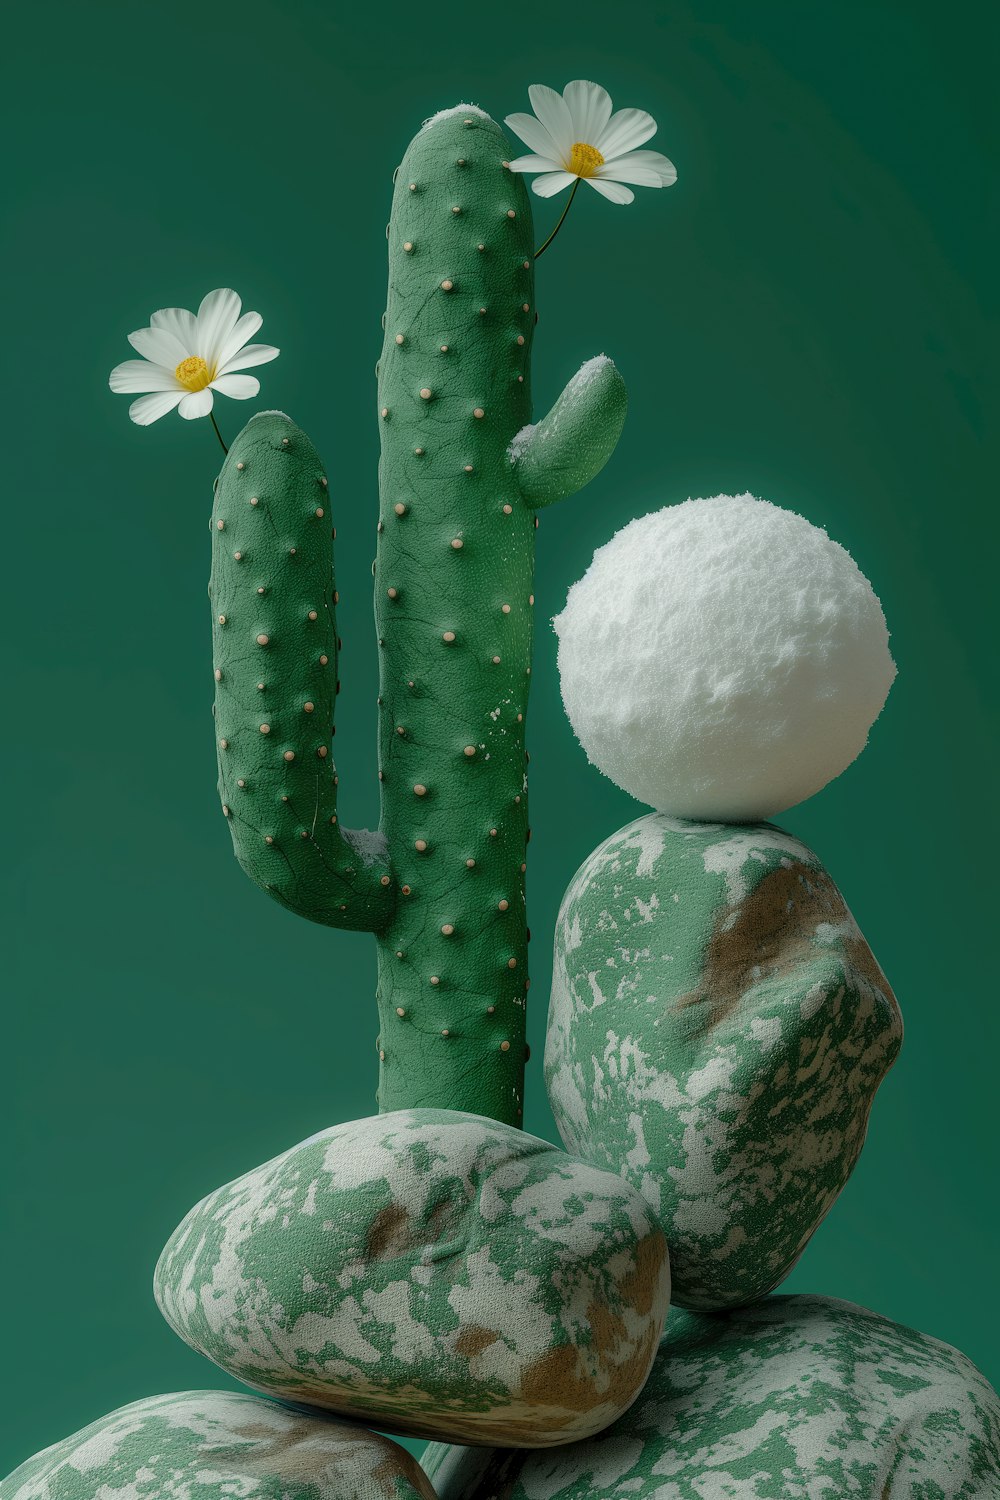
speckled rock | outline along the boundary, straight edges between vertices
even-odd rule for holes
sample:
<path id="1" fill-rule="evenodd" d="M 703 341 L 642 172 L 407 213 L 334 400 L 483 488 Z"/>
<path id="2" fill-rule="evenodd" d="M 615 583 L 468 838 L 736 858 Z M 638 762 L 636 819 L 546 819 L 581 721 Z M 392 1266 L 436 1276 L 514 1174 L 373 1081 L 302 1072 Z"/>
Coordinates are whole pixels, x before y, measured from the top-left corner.
<path id="1" fill-rule="evenodd" d="M 199 1391 L 149 1397 L 119 1409 L 27 1460 L 0 1485 L 2 1500 L 197 1500 L 386 1500 L 434 1500 L 434 1490 L 413 1457 L 388 1438 L 330 1418 L 301 1414 L 246 1393 Z"/>
<path id="2" fill-rule="evenodd" d="M 270 1394 L 359 1417 L 390 1430 L 469 1443 L 553 1444 L 596 1432 L 616 1418 L 639 1393 L 655 1355 L 670 1297 L 666 1240 L 645 1200 L 628 1183 L 502 1123 L 458 1112 L 414 1109 L 329 1128 L 209 1196 L 185 1218 L 161 1255 L 155 1278 L 156 1300 L 180 1336 L 237 1378 Z"/>
<path id="3" fill-rule="evenodd" d="M 845 1302 L 817 1296 L 774 1297 L 748 1309 L 720 1315 L 675 1314 L 646 1388 L 627 1414 L 597 1438 L 541 1454 L 431 1446 L 422 1461 L 442 1500 L 727 1500 L 990 1500 L 1000 1494 L 1000 1400 L 974 1365 L 950 1346 Z"/>
<path id="4" fill-rule="evenodd" d="M 675 1304 L 704 1309 L 743 1305 L 777 1288 L 840 1193 L 861 1151 L 873 1095 L 901 1046 L 902 1022 L 894 996 L 833 882 L 810 849 L 770 825 L 693 824 L 650 813 L 612 836 L 587 860 L 570 884 L 558 918 L 545 1074 L 556 1122 L 567 1149 L 625 1175 L 651 1203 L 669 1239 Z"/>

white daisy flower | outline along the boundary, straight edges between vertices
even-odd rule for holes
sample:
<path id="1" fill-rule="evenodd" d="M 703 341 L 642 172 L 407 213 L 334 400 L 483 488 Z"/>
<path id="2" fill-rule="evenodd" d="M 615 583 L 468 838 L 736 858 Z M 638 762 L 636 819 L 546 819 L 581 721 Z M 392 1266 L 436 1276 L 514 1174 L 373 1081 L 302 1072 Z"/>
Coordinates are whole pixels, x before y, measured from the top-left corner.
<path id="1" fill-rule="evenodd" d="M 612 203 L 627 204 L 635 198 L 627 183 L 656 188 L 672 185 L 677 179 L 676 169 L 666 157 L 657 152 L 638 149 L 657 132 L 656 121 L 646 112 L 633 108 L 612 112 L 612 100 L 602 86 L 579 79 L 568 84 L 561 95 L 545 85 L 531 85 L 528 95 L 535 115 L 516 113 L 506 117 L 506 125 L 528 145 L 533 153 L 510 161 L 511 171 L 541 173 L 531 185 L 536 194 L 547 199 L 582 178 Z"/>
<path id="2" fill-rule="evenodd" d="M 162 309 L 152 314 L 149 327 L 128 334 L 128 341 L 141 357 L 118 364 L 109 376 L 110 389 L 116 393 L 141 394 L 128 409 L 133 422 L 147 426 L 176 407 L 183 418 L 191 419 L 211 414 L 215 391 L 239 400 L 254 398 L 261 388 L 257 378 L 239 372 L 274 359 L 280 350 L 273 346 L 246 342 L 262 327 L 262 316 L 256 312 L 241 313 L 241 299 L 232 289 L 216 289 L 204 298 L 196 315 L 179 308 Z"/>

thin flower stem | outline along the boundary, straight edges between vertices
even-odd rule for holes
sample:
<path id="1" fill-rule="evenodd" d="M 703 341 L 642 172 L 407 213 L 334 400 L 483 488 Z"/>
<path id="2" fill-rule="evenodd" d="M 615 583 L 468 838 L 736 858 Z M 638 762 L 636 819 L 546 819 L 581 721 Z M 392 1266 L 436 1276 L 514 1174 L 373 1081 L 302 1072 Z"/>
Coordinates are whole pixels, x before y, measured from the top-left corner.
<path id="1" fill-rule="evenodd" d="M 534 255 L 534 259 L 538 259 L 552 242 L 558 233 L 568 213 L 580 184 L 581 179 L 577 177 L 572 188 L 565 207 L 553 230 Z"/>
<path id="2" fill-rule="evenodd" d="M 224 454 L 228 454 L 228 448 L 222 436 L 213 411 L 209 413 L 212 425 Z"/>

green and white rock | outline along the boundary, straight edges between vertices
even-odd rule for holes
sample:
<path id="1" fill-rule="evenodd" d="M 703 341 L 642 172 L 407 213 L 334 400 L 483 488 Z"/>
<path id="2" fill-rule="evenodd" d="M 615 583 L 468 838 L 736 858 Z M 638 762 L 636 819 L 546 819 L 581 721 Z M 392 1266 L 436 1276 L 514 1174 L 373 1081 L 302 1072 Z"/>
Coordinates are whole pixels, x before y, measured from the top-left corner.
<path id="1" fill-rule="evenodd" d="M 244 1392 L 197 1391 L 149 1397 L 119 1409 L 27 1460 L 0 1485 L 0 1500 L 195 1500 L 384 1500 L 435 1500 L 433 1488 L 414 1459 L 396 1443 L 371 1431 L 325 1417 L 298 1413 Z"/>
<path id="2" fill-rule="evenodd" d="M 609 838 L 587 860 L 570 884 L 558 918 L 545 1074 L 556 1123 L 567 1149 L 625 1175 L 650 1201 L 669 1239 L 675 1304 L 704 1309 L 743 1305 L 777 1288 L 840 1193 L 861 1151 L 873 1095 L 901 1046 L 902 1022 L 894 996 L 834 883 L 809 848 L 772 825 L 693 824 L 650 813 Z"/>
<path id="3" fill-rule="evenodd" d="M 390 1430 L 469 1443 L 554 1444 L 596 1432 L 620 1415 L 640 1391 L 656 1352 L 670 1296 L 666 1242 L 646 1201 L 626 1182 L 504 1124 L 459 1112 L 414 1109 L 332 1127 L 214 1193 L 192 1210 L 171 1238 L 156 1269 L 155 1293 L 162 1312 L 180 1336 L 241 1381 L 274 1395 L 359 1417 Z"/>
<path id="4" fill-rule="evenodd" d="M 817 1296 L 773 1297 L 753 1307 L 721 1315 L 675 1314 L 642 1397 L 619 1421 L 596 1438 L 542 1454 L 430 1447 L 422 1461 L 442 1500 L 724 1500 L 994 1500 L 1000 1492 L 1000 1401 L 981 1373 L 964 1356 L 944 1343 L 845 1302 Z"/>

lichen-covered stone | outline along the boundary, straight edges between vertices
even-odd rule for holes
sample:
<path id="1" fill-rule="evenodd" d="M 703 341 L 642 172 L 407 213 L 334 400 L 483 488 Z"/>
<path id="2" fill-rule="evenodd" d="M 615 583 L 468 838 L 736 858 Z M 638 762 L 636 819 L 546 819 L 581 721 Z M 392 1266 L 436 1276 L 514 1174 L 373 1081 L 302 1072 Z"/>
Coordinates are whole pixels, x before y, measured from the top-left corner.
<path id="1" fill-rule="evenodd" d="M 356 1426 L 326 1417 L 295 1412 L 245 1392 L 196 1391 L 150 1397 L 120 1408 L 27 1460 L 0 1485 L 1 1500 L 221 1500 L 225 1496 L 244 1500 L 434 1500 L 434 1490 L 413 1457 L 389 1439 Z"/>
<path id="2" fill-rule="evenodd" d="M 646 1201 L 623 1179 L 571 1158 L 556 1147 L 500 1123 L 456 1112 L 415 1109 L 329 1128 L 211 1195 L 189 1213 L 162 1253 L 155 1277 L 156 1298 L 168 1321 L 183 1338 L 235 1377 L 270 1394 L 362 1418 L 390 1430 L 469 1443 L 554 1444 L 596 1432 L 616 1418 L 640 1391 L 656 1351 L 668 1305 L 669 1275 L 666 1242 Z"/>
<path id="3" fill-rule="evenodd" d="M 773 1297 L 753 1307 L 721 1315 L 675 1314 L 648 1383 L 634 1406 L 612 1427 L 590 1440 L 541 1454 L 431 1447 L 422 1460 L 442 1500 L 719 1500 L 994 1500 L 1000 1492 L 1000 1401 L 980 1372 L 961 1354 L 944 1343 L 845 1302 L 817 1296 Z"/>
<path id="4" fill-rule="evenodd" d="M 610 837 L 585 862 L 569 887 L 558 918 L 545 1071 L 554 1116 L 567 1149 L 623 1174 L 649 1199 L 669 1239 L 675 1304 L 705 1309 L 741 1305 L 763 1296 L 780 1284 L 841 1191 L 862 1149 L 872 1097 L 899 1049 L 902 1025 L 893 993 L 833 882 L 810 849 L 771 825 L 692 824 L 650 813 Z"/>

